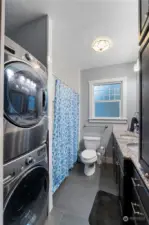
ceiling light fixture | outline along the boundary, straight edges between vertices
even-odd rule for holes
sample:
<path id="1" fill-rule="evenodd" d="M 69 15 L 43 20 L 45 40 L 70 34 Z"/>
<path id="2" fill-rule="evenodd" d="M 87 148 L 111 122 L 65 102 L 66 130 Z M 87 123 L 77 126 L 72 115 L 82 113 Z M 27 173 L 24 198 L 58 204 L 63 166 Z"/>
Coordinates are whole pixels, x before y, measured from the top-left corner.
<path id="1" fill-rule="evenodd" d="M 97 52 L 102 52 L 108 50 L 112 45 L 112 41 L 107 37 L 98 37 L 100 38 L 96 38 L 93 42 L 92 44 L 92 48 Z"/>

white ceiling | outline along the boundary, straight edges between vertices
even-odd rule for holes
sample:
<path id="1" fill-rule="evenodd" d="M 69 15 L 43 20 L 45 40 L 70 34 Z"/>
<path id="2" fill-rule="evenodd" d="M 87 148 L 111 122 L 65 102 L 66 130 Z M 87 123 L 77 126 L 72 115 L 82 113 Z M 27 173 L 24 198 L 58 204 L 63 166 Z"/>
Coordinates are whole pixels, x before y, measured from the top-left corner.
<path id="1" fill-rule="evenodd" d="M 137 0 L 60 0 L 6 0 L 6 31 L 8 33 L 27 22 L 38 17 L 43 14 L 49 14 L 53 21 L 53 51 L 59 60 L 76 65 L 80 69 L 84 69 L 115 64 L 135 61 L 137 58 L 138 46 L 137 48 L 138 38 L 138 23 Z M 107 36 L 111 38 L 114 46 L 109 50 L 103 53 L 98 53 L 91 49 L 91 43 L 97 36 Z"/>

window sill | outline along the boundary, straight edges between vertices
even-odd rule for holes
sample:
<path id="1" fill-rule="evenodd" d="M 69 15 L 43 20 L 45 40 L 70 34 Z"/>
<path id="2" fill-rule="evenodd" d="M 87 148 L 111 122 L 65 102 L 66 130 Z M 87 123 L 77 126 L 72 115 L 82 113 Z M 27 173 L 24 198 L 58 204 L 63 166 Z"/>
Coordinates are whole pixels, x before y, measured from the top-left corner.
<path id="1" fill-rule="evenodd" d="M 111 123 L 114 124 L 112 123 L 117 124 L 126 124 L 127 122 L 127 118 L 90 118 L 87 120 L 91 123 L 106 123 L 104 122 L 109 123 Z"/>

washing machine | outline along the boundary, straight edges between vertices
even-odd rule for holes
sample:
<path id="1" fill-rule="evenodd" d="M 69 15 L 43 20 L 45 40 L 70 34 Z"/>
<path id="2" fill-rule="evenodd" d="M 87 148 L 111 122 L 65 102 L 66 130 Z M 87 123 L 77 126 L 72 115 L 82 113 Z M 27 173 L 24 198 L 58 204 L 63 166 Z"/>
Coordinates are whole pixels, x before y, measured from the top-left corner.
<path id="1" fill-rule="evenodd" d="M 4 164 L 8 162 L 37 148 L 45 143 L 47 139 L 48 124 L 47 109 L 47 73 L 46 69 L 39 61 L 23 48 L 7 37 L 5 37 L 5 42 L 4 83 Z"/>
<path id="2" fill-rule="evenodd" d="M 4 225 L 43 225 L 46 219 L 48 210 L 48 199 L 49 181 L 47 153 L 46 144 L 40 147 L 29 153 L 9 162 L 4 165 Z"/>

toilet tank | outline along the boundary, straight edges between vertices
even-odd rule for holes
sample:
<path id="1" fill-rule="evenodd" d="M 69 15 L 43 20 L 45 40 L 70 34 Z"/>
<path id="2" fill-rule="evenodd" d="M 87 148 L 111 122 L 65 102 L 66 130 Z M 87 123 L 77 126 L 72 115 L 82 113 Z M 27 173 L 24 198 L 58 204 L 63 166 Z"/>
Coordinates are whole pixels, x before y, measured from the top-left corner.
<path id="1" fill-rule="evenodd" d="M 100 146 L 100 142 L 101 138 L 99 137 L 85 136 L 83 137 L 84 141 L 84 144 L 86 149 L 92 149 L 97 150 Z"/>

